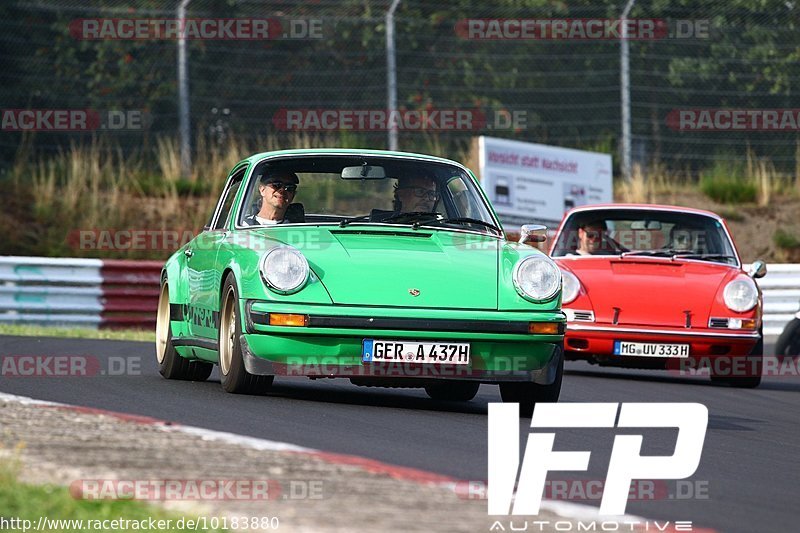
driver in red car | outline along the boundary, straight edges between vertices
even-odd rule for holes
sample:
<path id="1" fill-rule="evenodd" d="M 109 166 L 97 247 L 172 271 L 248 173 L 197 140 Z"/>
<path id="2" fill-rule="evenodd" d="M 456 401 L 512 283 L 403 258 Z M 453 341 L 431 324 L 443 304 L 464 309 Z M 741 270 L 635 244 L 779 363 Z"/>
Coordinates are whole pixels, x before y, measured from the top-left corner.
<path id="1" fill-rule="evenodd" d="M 606 228 L 605 221 L 593 221 L 583 224 L 578 227 L 578 246 L 574 253 L 578 255 L 593 255 L 601 252 L 603 245 Z"/>

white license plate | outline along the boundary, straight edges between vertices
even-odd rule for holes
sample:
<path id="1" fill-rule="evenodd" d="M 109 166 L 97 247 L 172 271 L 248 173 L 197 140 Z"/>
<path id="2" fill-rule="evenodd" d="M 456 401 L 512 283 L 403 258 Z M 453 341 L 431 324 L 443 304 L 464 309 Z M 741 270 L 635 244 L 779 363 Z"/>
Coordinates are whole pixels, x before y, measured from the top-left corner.
<path id="1" fill-rule="evenodd" d="M 418 342 L 406 341 L 365 339 L 363 343 L 362 362 L 396 362 L 413 363 L 467 365 L 470 361 L 470 343 L 429 342 Z"/>
<path id="2" fill-rule="evenodd" d="M 685 358 L 689 357 L 689 344 L 677 344 L 647 343 L 618 341 L 614 341 L 614 355 L 645 357 L 668 357 Z"/>

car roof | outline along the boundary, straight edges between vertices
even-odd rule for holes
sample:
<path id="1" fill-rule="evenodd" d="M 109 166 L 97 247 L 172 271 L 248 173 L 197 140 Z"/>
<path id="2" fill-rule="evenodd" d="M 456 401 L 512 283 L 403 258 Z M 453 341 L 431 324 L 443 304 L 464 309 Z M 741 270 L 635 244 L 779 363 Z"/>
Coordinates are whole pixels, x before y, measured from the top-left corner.
<path id="1" fill-rule="evenodd" d="M 256 162 L 266 157 L 298 155 L 306 156 L 313 155 L 336 155 L 351 156 L 356 155 L 405 158 L 417 158 L 435 162 L 455 165 L 460 167 L 464 167 L 464 165 L 456 161 L 426 154 L 407 152 L 367 149 L 323 148 L 322 148 L 320 149 L 294 149 L 256 153 L 241 161 Z"/>
<path id="2" fill-rule="evenodd" d="M 596 204 L 580 206 L 571 209 L 563 216 L 566 218 L 576 213 L 603 210 L 654 210 L 670 212 L 680 212 L 704 215 L 717 219 L 722 220 L 721 216 L 711 211 L 687 207 L 661 204 L 610 203 L 608 204 Z"/>

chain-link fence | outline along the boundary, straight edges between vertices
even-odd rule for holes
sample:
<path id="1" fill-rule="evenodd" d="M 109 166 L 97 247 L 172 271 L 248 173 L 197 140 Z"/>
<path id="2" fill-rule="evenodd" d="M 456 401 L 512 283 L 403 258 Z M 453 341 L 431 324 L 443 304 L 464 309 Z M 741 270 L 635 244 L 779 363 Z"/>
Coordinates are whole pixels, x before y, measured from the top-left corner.
<path id="1" fill-rule="evenodd" d="M 343 146 L 386 148 L 389 129 L 398 128 L 399 149 L 458 154 L 479 134 L 613 153 L 618 168 L 622 124 L 621 43 L 624 36 L 618 20 L 627 2 L 632 4 L 628 29 L 632 160 L 646 168 L 693 175 L 713 169 L 734 171 L 745 159 L 768 161 L 779 175 L 796 176 L 800 151 L 800 117 L 795 93 L 800 75 L 800 8 L 794 2 L 729 0 L 623 1 L 500 1 L 496 2 L 399 0 L 394 13 L 398 113 L 392 113 L 387 86 L 387 17 L 393 1 L 314 1 L 184 0 L 190 136 L 196 150 L 198 136 L 218 143 L 232 136 L 255 143 L 270 139 L 289 146 L 297 134 L 325 135 Z M 179 2 L 135 1 L 20 0 L 0 6 L 0 100 L 3 110 L 0 152 L 4 166 L 10 165 L 24 140 L 37 151 L 54 151 L 91 137 L 109 136 L 125 151 L 153 149 L 159 136 L 179 136 L 178 35 L 169 31 L 178 16 Z M 72 116 L 63 112 L 88 109 L 88 114 Z"/>

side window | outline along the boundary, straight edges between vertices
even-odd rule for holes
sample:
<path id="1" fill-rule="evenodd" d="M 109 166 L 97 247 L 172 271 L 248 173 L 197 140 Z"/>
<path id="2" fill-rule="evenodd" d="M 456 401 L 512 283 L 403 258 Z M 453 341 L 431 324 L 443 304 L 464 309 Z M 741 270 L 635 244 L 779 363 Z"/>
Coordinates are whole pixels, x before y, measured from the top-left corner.
<path id="1" fill-rule="evenodd" d="M 245 173 L 246 167 L 234 175 L 224 193 L 220 201 L 219 212 L 213 227 L 212 230 L 217 230 L 224 229 L 225 227 L 235 199 L 238 191 L 241 186 L 243 177 Z"/>

